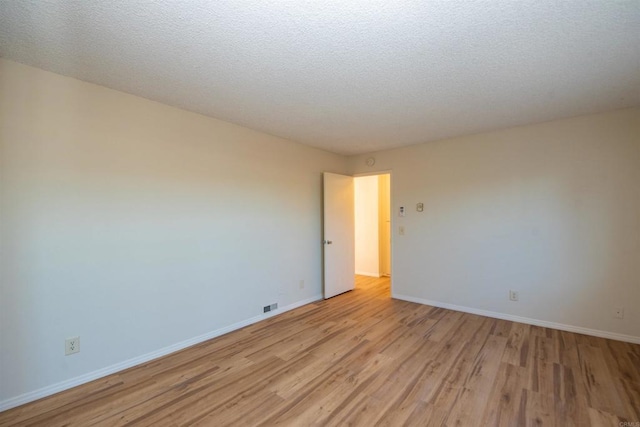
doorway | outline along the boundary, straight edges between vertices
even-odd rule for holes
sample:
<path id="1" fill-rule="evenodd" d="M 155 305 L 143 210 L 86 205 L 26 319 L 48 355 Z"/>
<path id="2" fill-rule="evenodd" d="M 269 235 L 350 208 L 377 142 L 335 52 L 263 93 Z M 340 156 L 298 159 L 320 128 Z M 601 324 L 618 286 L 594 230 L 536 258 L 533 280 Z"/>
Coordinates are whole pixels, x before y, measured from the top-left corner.
<path id="1" fill-rule="evenodd" d="M 391 268 L 391 226 L 390 173 L 384 173 L 375 175 L 359 176 L 354 178 L 354 189 L 355 239 L 355 273 L 358 275 L 374 277 L 390 277 L 392 273 Z"/>

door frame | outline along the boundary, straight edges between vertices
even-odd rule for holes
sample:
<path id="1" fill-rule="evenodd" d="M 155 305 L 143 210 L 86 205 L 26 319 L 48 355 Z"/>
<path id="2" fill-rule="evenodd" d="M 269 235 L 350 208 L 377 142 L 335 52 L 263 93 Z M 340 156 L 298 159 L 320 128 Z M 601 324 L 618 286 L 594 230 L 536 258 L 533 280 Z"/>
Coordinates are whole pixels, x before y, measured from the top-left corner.
<path id="1" fill-rule="evenodd" d="M 395 268 L 394 263 L 395 258 L 394 253 L 395 217 L 394 212 L 394 201 L 393 178 L 393 173 L 391 169 L 388 170 L 374 171 L 352 174 L 353 178 L 368 176 L 376 176 L 388 174 L 390 183 L 389 187 L 390 203 L 390 234 L 389 238 L 390 242 L 390 264 L 391 268 L 390 285 L 390 297 L 394 299 L 393 285 Z"/>

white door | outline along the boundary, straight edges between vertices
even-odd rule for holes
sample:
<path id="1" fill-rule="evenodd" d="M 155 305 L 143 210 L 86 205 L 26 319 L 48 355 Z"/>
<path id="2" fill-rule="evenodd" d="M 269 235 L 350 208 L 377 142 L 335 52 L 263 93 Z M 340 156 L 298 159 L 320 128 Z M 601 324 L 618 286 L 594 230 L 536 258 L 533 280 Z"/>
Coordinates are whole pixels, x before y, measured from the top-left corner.
<path id="1" fill-rule="evenodd" d="M 354 212 L 354 184 L 353 177 L 329 173 L 324 173 L 324 240 L 323 244 L 324 250 L 324 299 L 355 289 L 355 235 Z"/>

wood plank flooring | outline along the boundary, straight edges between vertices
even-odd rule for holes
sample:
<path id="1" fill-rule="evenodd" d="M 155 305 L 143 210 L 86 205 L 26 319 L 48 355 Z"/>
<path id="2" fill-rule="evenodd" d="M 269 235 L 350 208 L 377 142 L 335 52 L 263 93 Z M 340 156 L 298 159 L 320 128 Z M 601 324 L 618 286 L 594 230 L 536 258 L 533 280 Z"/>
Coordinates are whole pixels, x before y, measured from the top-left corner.
<path id="1" fill-rule="evenodd" d="M 640 346 L 389 299 L 389 280 L 358 277 L 356 290 L 331 299 L 311 304 L 162 358 L 0 414 L 0 426 L 127 425 L 145 426 L 184 425 L 211 426 L 329 425 L 384 426 L 546 426 L 618 426 L 620 422 L 640 423 Z"/>

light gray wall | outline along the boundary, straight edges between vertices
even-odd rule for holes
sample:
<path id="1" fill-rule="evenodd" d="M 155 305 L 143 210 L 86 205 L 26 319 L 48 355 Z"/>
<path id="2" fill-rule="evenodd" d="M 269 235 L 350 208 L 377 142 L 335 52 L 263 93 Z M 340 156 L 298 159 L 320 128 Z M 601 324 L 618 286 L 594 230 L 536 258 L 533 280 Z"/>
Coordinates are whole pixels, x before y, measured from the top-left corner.
<path id="1" fill-rule="evenodd" d="M 282 307 L 321 295 L 321 171 L 346 172 L 346 158 L 259 133 L 251 130 L 5 60 L 0 60 L 0 346 L 0 402 L 134 358 L 260 315 L 263 306 L 276 301 Z M 64 338 L 77 335 L 81 337 L 81 353 L 64 357 Z M 305 280 L 304 290 L 299 287 L 299 280 Z"/>

